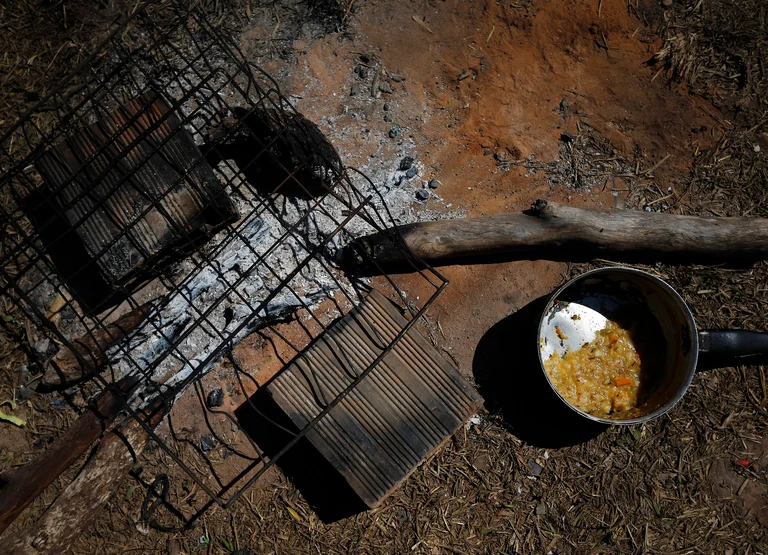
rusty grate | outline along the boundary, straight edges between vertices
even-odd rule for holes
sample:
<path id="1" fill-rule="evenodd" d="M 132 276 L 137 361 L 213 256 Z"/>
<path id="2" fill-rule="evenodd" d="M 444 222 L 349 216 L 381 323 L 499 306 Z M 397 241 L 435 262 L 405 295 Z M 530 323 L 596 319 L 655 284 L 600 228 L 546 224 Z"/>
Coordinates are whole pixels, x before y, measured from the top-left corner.
<path id="1" fill-rule="evenodd" d="M 297 355 L 359 304 L 371 287 L 383 292 L 402 314 L 379 347 L 382 354 L 356 369 L 363 376 L 402 339 L 447 283 L 439 274 L 415 258 L 407 257 L 414 274 L 407 279 L 421 292 L 418 298 L 407 297 L 401 277 L 386 274 L 370 259 L 376 278 L 362 276 L 339 264 L 339 253 L 363 234 L 395 227 L 377 186 L 360 173 L 345 166 L 317 126 L 297 112 L 269 76 L 246 59 L 223 30 L 212 25 L 203 13 L 180 2 L 162 22 L 146 16 L 147 3 L 113 26 L 104 43 L 30 111 L 0 141 L 0 299 L 19 307 L 24 321 L 2 323 L 27 343 L 44 386 L 60 389 L 70 402 L 86 398 L 129 375 L 139 384 L 121 399 L 127 414 L 141 424 L 170 460 L 184 470 L 211 501 L 227 507 L 279 457 L 267 457 L 231 413 L 206 407 L 205 375 L 253 331 L 279 336 L 285 320 L 299 321 L 300 337 L 285 342 L 289 358 Z M 212 451 L 183 439 L 169 416 L 167 434 L 157 430 L 156 423 L 181 398 L 217 438 L 222 433 L 215 421 L 225 421 L 233 437 Z M 216 456 L 239 460 L 238 469 L 225 475 L 217 472 Z M 251 375 L 237 364 L 231 370 L 244 391 Z M 396 233 L 390 231 L 393 245 L 401 245 Z M 339 403 L 347 393 L 333 392 Z"/>

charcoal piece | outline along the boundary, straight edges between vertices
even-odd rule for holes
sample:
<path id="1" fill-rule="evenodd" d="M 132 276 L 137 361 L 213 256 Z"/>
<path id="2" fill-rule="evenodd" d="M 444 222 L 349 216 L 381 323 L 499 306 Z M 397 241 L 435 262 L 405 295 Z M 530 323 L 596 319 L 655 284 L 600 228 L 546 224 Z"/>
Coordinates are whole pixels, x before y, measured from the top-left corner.
<path id="1" fill-rule="evenodd" d="M 221 388 L 215 388 L 208 393 L 206 400 L 206 404 L 209 409 L 217 408 L 223 406 L 223 392 Z"/>
<path id="2" fill-rule="evenodd" d="M 209 435 L 204 435 L 200 437 L 200 447 L 203 452 L 208 452 L 212 450 L 216 447 L 218 442 L 213 436 Z"/>
<path id="3" fill-rule="evenodd" d="M 238 107 L 233 109 L 234 117 L 225 119 L 218 127 L 210 129 L 203 150 L 209 163 L 214 166 L 223 160 L 232 160 L 243 173 L 247 181 L 263 195 L 277 193 L 287 197 L 309 199 L 324 195 L 332 188 L 335 181 L 342 176 L 343 168 L 339 154 L 315 123 L 308 120 L 298 113 L 292 113 L 263 108 L 247 109 Z"/>

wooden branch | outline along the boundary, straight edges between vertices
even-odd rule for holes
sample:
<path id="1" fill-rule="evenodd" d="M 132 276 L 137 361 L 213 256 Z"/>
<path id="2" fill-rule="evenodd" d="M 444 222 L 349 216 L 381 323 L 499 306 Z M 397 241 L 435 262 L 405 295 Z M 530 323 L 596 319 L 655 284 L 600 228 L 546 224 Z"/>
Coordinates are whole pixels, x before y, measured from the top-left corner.
<path id="1" fill-rule="evenodd" d="M 66 553 L 70 552 L 72 543 L 87 529 L 100 514 L 97 509 L 105 505 L 120 480 L 124 478 L 148 443 L 149 435 L 137 421 L 131 418 L 122 426 L 106 435 L 80 473 L 65 489 L 34 525 L 16 538 L 4 538 L 8 543 L 13 542 L 8 552 L 14 555 L 34 555 Z M 157 410 L 149 423 L 154 428 L 166 414 L 165 410 Z"/>
<path id="2" fill-rule="evenodd" d="M 71 342 L 75 351 L 63 346 L 53 358 L 50 365 L 46 370 L 40 383 L 45 388 L 56 388 L 69 387 L 97 373 L 107 362 L 106 352 L 138 327 L 149 314 L 151 309 L 151 303 L 146 303 L 134 309 L 120 317 L 115 322 Z"/>
<path id="3" fill-rule="evenodd" d="M 25 528 L 22 533 L 10 536 L 8 532 L 0 539 L 0 553 L 10 553 L 14 555 L 35 555 L 69 553 L 75 540 L 89 529 L 114 490 L 132 467 L 148 443 L 149 435 L 135 419 L 129 418 L 125 423 L 106 434 L 80 472 L 36 522 Z M 270 343 L 275 351 L 266 347 L 248 355 L 247 343 L 235 349 L 242 362 L 255 372 L 254 380 L 257 386 L 246 393 L 251 396 L 258 387 L 263 386 L 289 359 L 293 349 L 287 345 Z M 155 429 L 172 408 L 158 399 L 145 412 L 145 421 L 151 429 Z"/>
<path id="4" fill-rule="evenodd" d="M 18 468 L 0 474 L 0 535 L 31 502 L 65 470 L 87 450 L 90 446 L 113 422 L 121 407 L 119 396 L 114 390 L 105 390 L 99 396 L 94 406 L 86 412 L 38 458 Z M 135 379 L 121 381 L 117 389 L 125 393 L 136 383 Z"/>
<path id="5" fill-rule="evenodd" d="M 409 224 L 398 228 L 405 245 L 418 257 L 429 263 L 447 263 L 458 260 L 512 254 L 521 259 L 537 259 L 578 260 L 592 258 L 657 259 L 707 263 L 731 261 L 754 261 L 768 258 L 768 219 L 681 216 L 668 214 L 574 207 L 538 199 L 529 211 L 512 214 Z M 372 258 L 382 265 L 402 264 L 407 260 L 399 247 L 391 241 L 392 231 L 378 233 L 362 238 L 359 243 Z"/>

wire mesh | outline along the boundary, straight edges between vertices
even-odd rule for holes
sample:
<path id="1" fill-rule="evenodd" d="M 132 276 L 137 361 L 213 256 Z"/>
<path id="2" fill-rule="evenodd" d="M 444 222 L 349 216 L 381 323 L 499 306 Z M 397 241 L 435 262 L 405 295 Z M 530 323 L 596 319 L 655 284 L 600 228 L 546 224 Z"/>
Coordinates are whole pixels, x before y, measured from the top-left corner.
<path id="1" fill-rule="evenodd" d="M 232 411 L 209 400 L 217 393 L 211 370 L 228 375 L 231 388 L 249 405 L 251 394 L 262 385 L 237 357 L 237 345 L 249 337 L 278 343 L 286 363 L 359 303 L 368 288 L 375 286 L 400 307 L 409 323 L 384 344 L 385 350 L 338 398 L 323 400 L 322 418 L 365 376 L 425 311 L 446 284 L 439 274 L 406 252 L 413 274 L 407 280 L 421 295 L 408 297 L 401 277 L 386 274 L 362 248 L 356 254 L 377 276 L 368 279 L 339 264 L 340 254 L 365 232 L 385 232 L 399 249 L 403 246 L 377 187 L 362 174 L 346 167 L 318 127 L 297 112 L 268 75 L 247 60 L 235 45 L 198 10 L 163 4 L 163 17 L 149 17 L 148 10 L 157 8 L 150 1 L 111 26 L 103 44 L 17 123 L 0 142 L 0 298 L 21 308 L 27 323 L 48 339 L 47 347 L 30 349 L 44 371 L 42 386 L 91 393 L 132 375 L 139 384 L 122 396 L 126 412 L 149 432 L 167 464 L 179 465 L 210 501 L 196 505 L 202 511 L 213 502 L 227 507 L 312 428 L 303 430 L 277 454 L 267 458 Z M 209 431 L 205 438 L 192 435 L 174 420 L 173 404 L 183 407 L 185 421 L 203 422 Z M 190 499 L 188 486 L 166 496 Z M 296 324 L 287 335 L 283 324 L 289 320 Z M 163 432 L 156 424 L 164 416 Z"/>

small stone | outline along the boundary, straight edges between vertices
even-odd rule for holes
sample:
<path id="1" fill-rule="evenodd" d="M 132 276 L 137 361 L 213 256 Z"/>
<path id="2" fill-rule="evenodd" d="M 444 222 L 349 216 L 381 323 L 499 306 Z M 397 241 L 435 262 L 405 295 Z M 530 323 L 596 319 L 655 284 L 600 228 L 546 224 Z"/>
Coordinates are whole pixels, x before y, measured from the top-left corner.
<path id="1" fill-rule="evenodd" d="M 409 168 L 404 176 L 408 179 L 412 178 L 417 174 L 418 170 L 416 166 L 414 165 Z"/>
<path id="2" fill-rule="evenodd" d="M 673 0 L 662 0 L 662 2 L 663 6 L 667 7 L 671 7 L 673 4 Z"/>
<path id="3" fill-rule="evenodd" d="M 441 184 L 440 180 L 434 179 L 430 179 L 428 183 L 428 187 L 431 189 L 437 189 Z"/>
<path id="4" fill-rule="evenodd" d="M 33 388 L 27 386 L 20 388 L 17 394 L 17 399 L 24 401 L 31 399 L 34 396 L 35 392 Z"/>
<path id="5" fill-rule="evenodd" d="M 380 83 L 378 88 L 381 92 L 389 94 L 394 92 L 394 90 L 392 86 L 388 81 L 383 81 L 385 82 Z"/>
<path id="6" fill-rule="evenodd" d="M 543 502 L 539 502 L 536 507 L 535 512 L 536 516 L 541 516 L 546 515 L 546 507 L 544 503 Z"/>
<path id="7" fill-rule="evenodd" d="M 50 343 L 50 339 L 45 338 L 38 340 L 35 344 L 35 350 L 39 353 L 44 355 L 47 353 Z"/>
<path id="8" fill-rule="evenodd" d="M 486 454 L 480 454 L 474 461 L 472 465 L 478 472 L 485 472 L 489 468 L 490 464 L 490 457 Z"/>
<path id="9" fill-rule="evenodd" d="M 400 171 L 406 171 L 408 170 L 412 167 L 414 162 L 414 158 L 407 156 L 400 161 L 399 168 Z"/>
<path id="10" fill-rule="evenodd" d="M 359 95 L 360 89 L 356 85 L 353 85 L 350 90 L 349 96 L 356 96 L 358 93 Z"/>
<path id="11" fill-rule="evenodd" d="M 761 150 L 761 148 L 759 144 L 754 144 L 753 147 L 753 149 L 755 153 L 759 153 Z"/>
<path id="12" fill-rule="evenodd" d="M 428 190 L 424 189 L 418 189 L 416 193 L 416 197 L 418 200 L 425 201 L 430 197 L 430 193 Z"/>
<path id="13" fill-rule="evenodd" d="M 390 110 L 390 106 L 389 103 L 385 103 L 383 106 L 383 110 L 385 111 L 389 111 Z"/>
<path id="14" fill-rule="evenodd" d="M 208 393 L 206 401 L 207 407 L 211 409 L 223 406 L 223 399 L 224 397 L 222 388 L 215 388 Z"/>
<path id="15" fill-rule="evenodd" d="M 63 410 L 67 408 L 67 402 L 62 398 L 58 398 L 51 402 L 50 405 L 53 408 L 57 410 Z"/>
<path id="16" fill-rule="evenodd" d="M 370 56 L 366 54 L 360 54 L 359 58 L 361 62 L 365 64 L 369 64 L 371 60 Z"/>
<path id="17" fill-rule="evenodd" d="M 391 80 L 397 83 L 403 82 L 407 79 L 405 77 L 398 75 L 393 75 L 389 78 L 391 78 Z"/>
<path id="18" fill-rule="evenodd" d="M 527 463 L 528 466 L 531 472 L 534 476 L 538 476 L 542 473 L 543 469 L 544 468 L 535 461 L 536 460 L 530 459 L 529 459 Z"/>
<path id="19" fill-rule="evenodd" d="M 388 133 L 389 137 L 393 139 L 397 137 L 399 130 L 400 129 L 396 126 L 395 126 L 391 128 Z"/>
<path id="20" fill-rule="evenodd" d="M 387 112 L 386 114 L 385 112 L 384 118 L 383 118 L 385 122 L 390 123 L 393 121 L 393 117 L 391 113 L 392 112 Z"/>
<path id="21" fill-rule="evenodd" d="M 483 152 L 483 155 L 486 156 L 490 156 L 492 153 L 491 149 L 485 148 Z"/>
<path id="22" fill-rule="evenodd" d="M 217 443 L 216 439 L 210 435 L 204 435 L 200 437 L 200 445 L 203 452 L 208 452 L 212 450 L 216 447 Z"/>
<path id="23" fill-rule="evenodd" d="M 33 378 L 33 374 L 32 373 L 26 364 L 22 364 L 19 369 L 18 377 L 20 386 L 24 386 L 31 382 Z"/>

